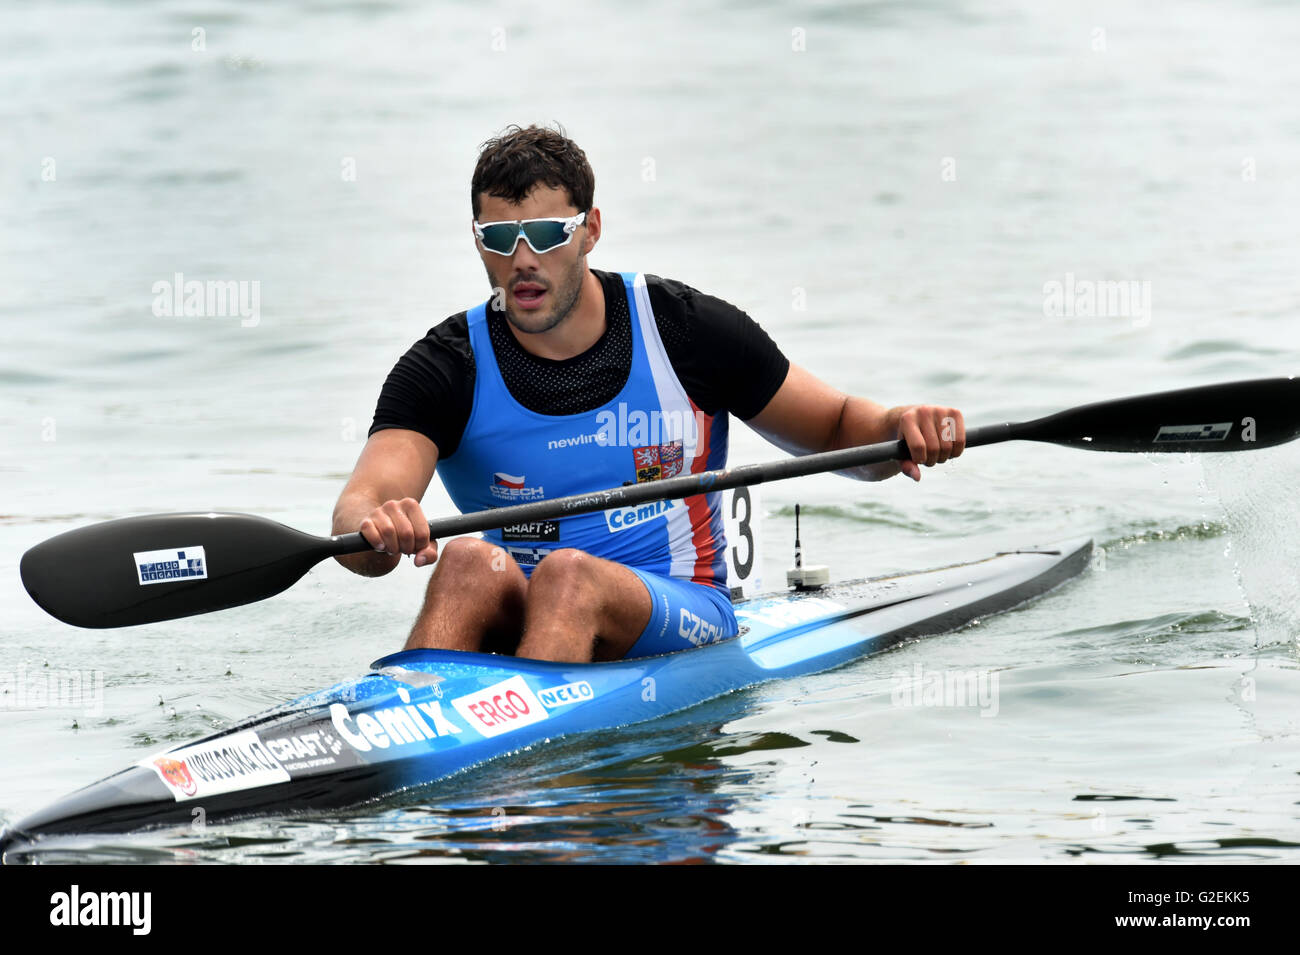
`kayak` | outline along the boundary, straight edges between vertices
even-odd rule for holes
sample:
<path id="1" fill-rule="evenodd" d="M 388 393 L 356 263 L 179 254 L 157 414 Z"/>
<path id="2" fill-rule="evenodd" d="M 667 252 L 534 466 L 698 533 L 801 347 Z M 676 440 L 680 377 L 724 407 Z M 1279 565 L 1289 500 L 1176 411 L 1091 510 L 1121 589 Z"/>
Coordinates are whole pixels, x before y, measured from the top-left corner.
<path id="1" fill-rule="evenodd" d="M 60 834 L 128 831 L 182 823 L 351 807 L 431 784 L 495 758 L 574 735 L 647 721 L 767 680 L 822 671 L 915 637 L 947 632 L 1040 595 L 1083 571 L 1093 547 L 1087 538 L 1028 548 L 934 570 L 827 586 L 825 568 L 801 565 L 796 517 L 796 565 L 786 576 L 796 591 L 745 599 L 745 578 L 758 567 L 749 488 L 767 482 L 912 459 L 904 439 L 689 474 L 430 520 L 430 540 L 734 490 L 728 510 L 746 554 L 742 571 L 738 548 L 728 549 L 742 589 L 732 591 L 741 633 L 719 643 L 680 622 L 679 632 L 696 647 L 654 657 L 584 665 L 549 663 L 503 656 L 420 650 L 380 658 L 366 676 L 302 697 L 198 741 L 153 756 L 69 796 L 0 833 L 0 861 L 8 851 Z M 135 626 L 246 605 L 281 593 L 324 559 L 373 550 L 360 532 L 320 538 L 257 516 L 210 512 L 127 517 L 64 532 L 29 549 L 20 560 L 20 577 L 31 598 L 52 616 L 71 625 L 90 628 Z M 966 448 L 1029 440 L 1104 453 L 1225 453 L 1275 447 L 1300 437 L 1300 377 L 1221 383 L 1082 405 L 1036 419 L 966 429 Z"/>
<path id="2" fill-rule="evenodd" d="M 189 823 L 200 809 L 208 822 L 354 806 L 431 783 L 503 755 L 572 735 L 650 720 L 761 682 L 826 670 L 915 638 L 947 632 L 1036 598 L 1080 573 L 1089 563 L 1093 542 L 1085 538 L 1014 551 L 937 569 L 762 596 L 736 603 L 741 632 L 734 638 L 664 655 L 603 663 L 567 664 L 457 651 L 415 650 L 398 652 L 376 660 L 368 674 L 283 704 L 200 740 L 157 754 L 58 801 L 0 833 L 0 855 L 58 834 L 126 831 Z"/>
<path id="3" fill-rule="evenodd" d="M 400 651 L 377 660 L 366 675 L 288 702 L 202 739 L 146 758 L 25 818 L 0 834 L 0 856 L 61 834 L 121 832 L 191 823 L 200 809 L 208 822 L 356 806 L 429 784 L 501 756 L 578 734 L 644 722 L 764 681 L 824 671 L 915 638 L 947 632 L 1036 598 L 1080 573 L 1090 562 L 1092 540 L 1079 538 L 926 571 L 840 583 L 740 600 L 734 606 L 742 631 L 733 638 L 659 656 L 592 664 L 565 664 L 486 654 L 432 650 Z"/>

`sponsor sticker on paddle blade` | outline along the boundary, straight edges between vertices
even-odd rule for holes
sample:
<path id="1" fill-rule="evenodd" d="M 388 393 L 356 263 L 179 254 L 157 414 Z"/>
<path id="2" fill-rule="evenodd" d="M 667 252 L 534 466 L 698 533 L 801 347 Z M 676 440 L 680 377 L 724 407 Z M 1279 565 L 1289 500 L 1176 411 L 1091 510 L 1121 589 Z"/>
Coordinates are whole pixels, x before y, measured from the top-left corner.
<path id="1" fill-rule="evenodd" d="M 1222 423 L 1182 425 L 1168 425 L 1160 427 L 1152 443 L 1213 442 L 1222 441 L 1228 438 L 1232 429 L 1231 421 Z"/>
<path id="2" fill-rule="evenodd" d="M 139 582 L 142 585 L 204 579 L 208 576 L 204 548 L 198 545 L 133 553 Z"/>

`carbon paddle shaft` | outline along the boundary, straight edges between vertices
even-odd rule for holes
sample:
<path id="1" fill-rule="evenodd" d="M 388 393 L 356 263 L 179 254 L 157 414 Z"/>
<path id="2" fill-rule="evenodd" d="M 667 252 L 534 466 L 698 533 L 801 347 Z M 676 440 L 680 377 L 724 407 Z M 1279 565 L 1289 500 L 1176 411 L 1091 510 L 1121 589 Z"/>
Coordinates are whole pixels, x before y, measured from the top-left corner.
<path id="1" fill-rule="evenodd" d="M 251 515 L 210 513 L 155 515 L 127 518 L 65 532 L 30 549 L 19 562 L 22 580 L 31 597 L 50 614 L 75 626 L 102 628 L 154 622 L 246 604 L 281 592 L 325 558 L 372 550 L 360 533 L 321 538 Z M 1276 378 L 1216 385 L 1096 403 L 1027 422 L 974 428 L 967 432 L 967 448 L 1020 439 L 1094 450 L 1130 452 L 1243 451 L 1284 443 L 1300 436 L 1300 379 Z M 905 442 L 893 441 L 701 473 L 438 519 L 428 524 L 435 539 L 616 508 L 631 507 L 823 472 L 844 471 L 911 458 Z"/>

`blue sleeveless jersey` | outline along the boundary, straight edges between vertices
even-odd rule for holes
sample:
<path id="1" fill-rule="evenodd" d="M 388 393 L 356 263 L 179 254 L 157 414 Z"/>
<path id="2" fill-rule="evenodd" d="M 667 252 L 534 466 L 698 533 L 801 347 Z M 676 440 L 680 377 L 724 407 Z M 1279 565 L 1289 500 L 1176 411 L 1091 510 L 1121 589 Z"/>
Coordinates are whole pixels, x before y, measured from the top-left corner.
<path id="1" fill-rule="evenodd" d="M 628 380 L 616 398 L 592 411 L 571 415 L 544 415 L 525 408 L 509 392 L 501 376 L 487 328 L 487 302 L 467 312 L 476 372 L 473 406 L 461 442 L 453 455 L 438 462 L 437 470 L 456 506 L 465 513 L 723 468 L 727 458 L 727 412 L 707 416 L 694 405 L 671 367 L 652 312 L 644 275 L 621 272 L 630 310 L 633 353 Z M 504 547 L 527 573 L 551 550 L 572 547 L 634 568 L 727 589 L 726 552 L 720 492 L 685 499 L 623 508 L 486 532 L 483 537 Z"/>

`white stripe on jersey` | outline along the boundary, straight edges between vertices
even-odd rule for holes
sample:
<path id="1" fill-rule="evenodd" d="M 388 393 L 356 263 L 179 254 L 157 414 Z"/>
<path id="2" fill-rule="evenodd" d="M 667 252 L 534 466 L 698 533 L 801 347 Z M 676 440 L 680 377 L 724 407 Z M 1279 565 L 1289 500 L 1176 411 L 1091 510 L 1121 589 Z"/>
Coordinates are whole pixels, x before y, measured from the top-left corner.
<path id="1" fill-rule="evenodd" d="M 684 388 L 671 366 L 654 318 L 644 274 L 638 272 L 632 282 L 641 337 L 652 374 L 655 390 L 664 421 L 690 422 L 685 438 L 694 438 L 694 447 L 683 441 L 683 473 L 693 473 L 696 458 L 704 453 L 707 442 L 704 435 L 698 433 L 692 407 Z M 688 507 L 674 507 L 666 514 L 671 558 L 670 575 L 675 577 L 693 578 L 700 556 L 696 548 Z"/>

